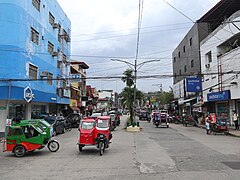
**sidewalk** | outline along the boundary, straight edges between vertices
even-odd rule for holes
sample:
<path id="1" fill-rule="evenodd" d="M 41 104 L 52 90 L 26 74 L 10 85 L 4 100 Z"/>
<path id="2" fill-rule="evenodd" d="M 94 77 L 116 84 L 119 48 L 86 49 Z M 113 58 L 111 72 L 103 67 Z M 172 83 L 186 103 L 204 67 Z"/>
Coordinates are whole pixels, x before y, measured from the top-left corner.
<path id="1" fill-rule="evenodd" d="M 233 128 L 236 128 L 232 126 L 228 126 L 229 131 L 228 134 L 236 137 L 240 137 L 240 130 L 236 130 Z M 206 128 L 205 125 L 202 125 L 198 124 L 197 126 L 200 128 L 204 128 L 205 129 Z"/>

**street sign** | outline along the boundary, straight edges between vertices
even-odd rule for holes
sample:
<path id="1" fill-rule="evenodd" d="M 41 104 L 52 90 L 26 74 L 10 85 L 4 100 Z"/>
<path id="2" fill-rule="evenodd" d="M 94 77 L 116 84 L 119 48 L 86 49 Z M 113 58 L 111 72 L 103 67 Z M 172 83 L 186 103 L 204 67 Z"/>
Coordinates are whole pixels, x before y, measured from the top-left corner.
<path id="1" fill-rule="evenodd" d="M 202 90 L 202 79 L 200 78 L 195 77 L 191 78 L 186 78 L 186 82 L 187 92 L 201 92 Z"/>

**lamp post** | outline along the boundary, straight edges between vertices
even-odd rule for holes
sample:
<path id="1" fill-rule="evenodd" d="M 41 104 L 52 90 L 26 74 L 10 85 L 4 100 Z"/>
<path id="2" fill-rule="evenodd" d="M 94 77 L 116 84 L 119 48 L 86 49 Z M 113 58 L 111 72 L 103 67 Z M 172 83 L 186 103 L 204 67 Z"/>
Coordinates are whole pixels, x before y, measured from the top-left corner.
<path id="1" fill-rule="evenodd" d="M 133 64 L 125 60 L 117 59 L 110 59 L 113 61 L 117 61 L 122 62 L 128 65 L 134 72 L 134 103 L 133 101 L 134 109 L 134 114 L 135 116 L 136 100 L 136 91 L 137 85 L 136 87 L 137 81 L 137 71 L 144 65 L 148 63 L 157 62 L 161 61 L 157 59 L 141 62 L 143 63 L 141 63 L 137 64 L 137 60 L 135 58 L 135 63 Z"/>

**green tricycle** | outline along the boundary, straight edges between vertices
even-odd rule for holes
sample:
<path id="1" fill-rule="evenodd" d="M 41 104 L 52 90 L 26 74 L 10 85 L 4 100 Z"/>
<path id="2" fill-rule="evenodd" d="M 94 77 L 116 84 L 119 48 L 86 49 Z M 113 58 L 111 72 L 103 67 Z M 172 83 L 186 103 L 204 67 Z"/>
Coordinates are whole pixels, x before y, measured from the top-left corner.
<path id="1" fill-rule="evenodd" d="M 52 152 L 55 152 L 59 150 L 59 144 L 56 140 L 50 139 L 52 138 L 53 130 L 50 124 L 45 121 L 45 120 L 40 119 L 38 120 L 23 120 L 18 123 L 14 122 L 12 122 L 11 126 L 8 126 L 4 148 L 3 150 L 13 152 L 16 157 L 23 157 L 26 153 L 27 152 L 32 152 L 36 150 L 37 149 L 41 149 L 45 147 L 47 145 L 48 149 Z"/>

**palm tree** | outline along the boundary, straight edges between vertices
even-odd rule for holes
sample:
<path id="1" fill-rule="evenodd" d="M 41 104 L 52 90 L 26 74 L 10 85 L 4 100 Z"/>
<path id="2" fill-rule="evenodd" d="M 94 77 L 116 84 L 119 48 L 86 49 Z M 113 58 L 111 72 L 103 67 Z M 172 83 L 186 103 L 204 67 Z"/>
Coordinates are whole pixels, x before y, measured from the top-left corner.
<path id="1" fill-rule="evenodd" d="M 123 82 L 125 82 L 127 87 L 132 87 L 134 84 L 134 79 L 133 70 L 132 69 L 128 69 L 123 73 L 124 77 L 121 78 Z"/>
<path id="2" fill-rule="evenodd" d="M 133 116 L 134 92 L 134 87 L 132 87 L 134 84 L 134 79 L 133 70 L 129 69 L 128 69 L 123 73 L 124 75 L 124 77 L 122 77 L 122 81 L 126 83 L 126 87 L 124 88 L 120 94 L 120 95 L 122 98 L 122 104 L 129 109 L 130 114 L 130 118 L 131 124 L 133 121 Z M 137 90 L 136 91 L 136 99 L 142 102 L 144 98 L 144 94 L 141 91 Z"/>

